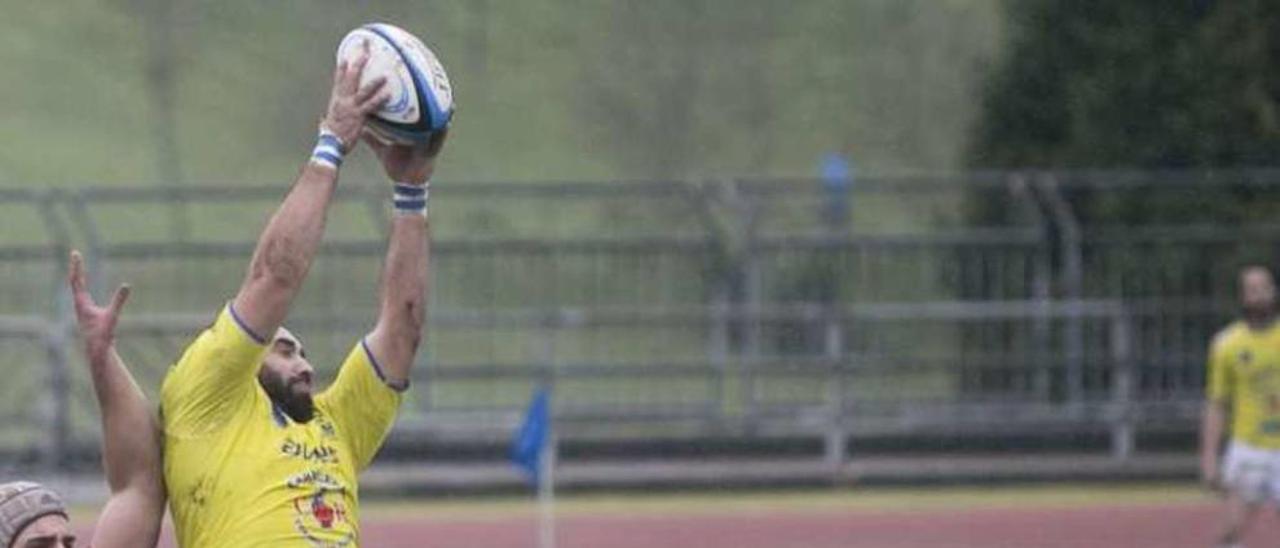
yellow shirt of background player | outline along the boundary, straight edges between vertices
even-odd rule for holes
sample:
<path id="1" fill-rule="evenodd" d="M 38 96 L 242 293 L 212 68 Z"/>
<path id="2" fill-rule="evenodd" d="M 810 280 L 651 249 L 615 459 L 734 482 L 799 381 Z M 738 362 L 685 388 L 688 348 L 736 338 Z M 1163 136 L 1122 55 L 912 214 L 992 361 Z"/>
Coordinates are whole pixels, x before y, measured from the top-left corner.
<path id="1" fill-rule="evenodd" d="M 1232 415 L 1231 438 L 1254 447 L 1268 449 L 1280 449 L 1280 322 L 1275 322 L 1263 329 L 1251 330 L 1244 321 L 1238 321 L 1224 328 L 1214 339 L 1210 348 L 1206 391 L 1209 399 L 1228 403 Z"/>
<path id="2" fill-rule="evenodd" d="M 401 395 L 387 386 L 363 341 L 351 351 L 333 385 L 315 398 L 315 418 L 306 424 L 295 423 L 276 407 L 258 383 L 256 373 L 268 348 L 242 328 L 229 305 L 219 316 L 215 324 L 199 336 L 167 374 L 160 396 L 165 434 L 165 476 L 179 544 L 188 548 L 241 548 L 255 546 L 358 546 L 359 532 L 357 477 L 377 452 L 393 422 Z"/>

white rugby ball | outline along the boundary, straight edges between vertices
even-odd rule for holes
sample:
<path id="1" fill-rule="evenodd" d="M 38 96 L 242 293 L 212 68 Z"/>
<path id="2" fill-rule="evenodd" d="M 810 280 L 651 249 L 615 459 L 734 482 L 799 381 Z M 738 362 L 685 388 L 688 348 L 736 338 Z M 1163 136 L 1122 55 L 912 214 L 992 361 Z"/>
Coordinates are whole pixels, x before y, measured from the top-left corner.
<path id="1" fill-rule="evenodd" d="M 448 127 L 454 111 L 452 90 L 445 70 L 433 52 L 412 34 L 396 26 L 384 23 L 372 23 L 353 30 L 344 37 L 337 50 L 337 62 L 354 62 L 367 43 L 371 55 L 361 74 L 361 88 L 381 76 L 388 80 L 383 92 L 390 92 L 390 98 L 380 110 L 372 114 L 368 127 L 385 140 L 409 144 L 426 142 L 432 133 Z"/>

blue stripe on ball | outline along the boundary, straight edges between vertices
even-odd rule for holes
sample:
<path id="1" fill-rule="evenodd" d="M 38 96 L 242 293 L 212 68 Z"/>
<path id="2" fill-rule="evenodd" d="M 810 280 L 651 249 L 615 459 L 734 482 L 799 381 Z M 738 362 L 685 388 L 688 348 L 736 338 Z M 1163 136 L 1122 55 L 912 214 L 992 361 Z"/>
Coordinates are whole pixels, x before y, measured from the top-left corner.
<path id="1" fill-rule="evenodd" d="M 379 24 L 371 24 L 364 27 L 384 39 L 401 58 L 404 62 L 414 82 L 415 91 L 417 92 L 420 106 L 426 104 L 426 115 L 418 123 L 410 125 L 415 129 L 427 133 L 445 128 L 450 116 L 439 107 L 427 79 L 405 53 L 396 41 L 391 38 Z"/>

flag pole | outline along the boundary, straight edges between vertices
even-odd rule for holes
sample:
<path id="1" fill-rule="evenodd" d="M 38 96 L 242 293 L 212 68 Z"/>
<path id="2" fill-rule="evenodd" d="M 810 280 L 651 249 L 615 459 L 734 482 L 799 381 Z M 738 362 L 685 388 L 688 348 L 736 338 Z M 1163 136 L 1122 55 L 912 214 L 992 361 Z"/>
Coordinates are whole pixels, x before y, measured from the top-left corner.
<path id="1" fill-rule="evenodd" d="M 538 548 L 554 548 L 556 543 L 554 505 L 555 471 L 558 454 L 550 385 L 543 385 L 534 392 L 524 419 L 513 438 L 510 456 L 514 464 L 530 479 L 534 481 L 536 489 Z"/>
<path id="2" fill-rule="evenodd" d="M 555 548 L 556 543 L 554 505 L 555 463 L 557 456 L 554 426 L 549 426 L 548 434 L 544 439 L 541 458 L 539 460 L 538 504 L 539 508 L 539 548 Z M 553 425 L 555 421 L 549 420 L 549 424 Z"/>

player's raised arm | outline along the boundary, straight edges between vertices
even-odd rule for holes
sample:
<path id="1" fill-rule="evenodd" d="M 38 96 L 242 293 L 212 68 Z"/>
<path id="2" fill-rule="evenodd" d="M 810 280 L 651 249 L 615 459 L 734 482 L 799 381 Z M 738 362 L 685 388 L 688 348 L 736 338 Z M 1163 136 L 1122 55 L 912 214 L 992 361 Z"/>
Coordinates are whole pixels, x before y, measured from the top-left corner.
<path id="1" fill-rule="evenodd" d="M 360 76 L 369 56 L 367 49 L 349 67 L 344 61 L 335 71 L 330 101 L 321 126 L 321 133 L 313 155 L 281 205 L 271 218 L 260 237 L 244 281 L 233 302 L 233 311 L 242 327 L 262 343 L 272 337 L 283 321 L 308 272 L 322 236 L 328 207 L 335 188 L 343 155 L 355 145 L 364 127 L 367 115 L 378 108 L 386 99 L 380 92 L 386 80 L 377 80 L 359 89 Z"/>
<path id="2" fill-rule="evenodd" d="M 429 236 L 426 206 L 428 195 L 427 183 L 434 169 L 435 159 L 447 136 L 441 130 L 424 146 L 390 145 L 369 137 L 368 141 L 381 160 L 388 174 L 396 184 L 394 198 L 395 213 L 381 277 L 379 314 L 375 328 L 358 343 L 340 369 L 338 377 L 316 401 L 317 407 L 324 409 L 336 424 L 349 449 L 357 471 L 362 470 L 371 462 L 391 428 L 401 399 L 400 393 L 408 388 L 414 356 L 423 337 L 426 315 Z"/>
<path id="3" fill-rule="evenodd" d="M 391 145 L 370 137 L 365 138 L 381 161 L 387 174 L 395 184 L 395 213 L 382 274 L 380 296 L 380 309 L 376 327 L 366 338 L 366 342 L 387 383 L 394 387 L 407 386 L 414 357 L 424 333 L 427 297 L 427 274 L 429 255 L 429 223 L 426 211 L 430 177 L 434 171 L 435 163 L 447 137 L 447 130 L 438 131 L 425 146 Z"/>
<path id="4" fill-rule="evenodd" d="M 330 99 L 321 124 L 321 131 L 311 157 L 260 236 L 246 276 L 236 296 L 215 321 L 190 344 L 168 372 L 161 389 L 164 430 L 168 439 L 211 435 L 227 425 L 227 421 L 251 395 L 267 351 L 302 284 L 319 245 L 343 156 L 358 141 L 368 114 L 386 100 L 380 91 L 385 81 L 378 79 L 359 89 L 360 75 L 369 57 L 368 47 L 349 64 L 341 63 L 335 71 Z"/>
<path id="5" fill-rule="evenodd" d="M 150 547 L 156 544 L 160 530 L 166 500 L 161 467 L 161 443 L 158 424 L 143 394 L 115 350 L 114 329 L 129 292 L 128 286 L 119 287 L 107 307 L 100 307 L 93 300 L 86 288 L 81 256 L 73 251 L 69 266 L 69 283 L 103 426 L 103 463 L 111 496 L 101 514 L 91 544 L 98 548 Z"/>

